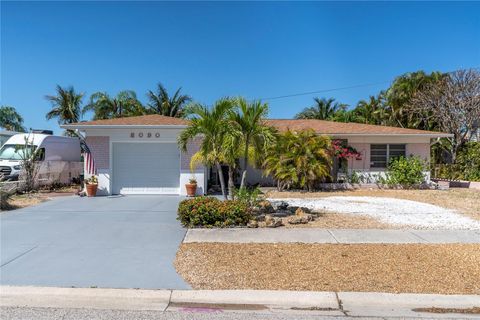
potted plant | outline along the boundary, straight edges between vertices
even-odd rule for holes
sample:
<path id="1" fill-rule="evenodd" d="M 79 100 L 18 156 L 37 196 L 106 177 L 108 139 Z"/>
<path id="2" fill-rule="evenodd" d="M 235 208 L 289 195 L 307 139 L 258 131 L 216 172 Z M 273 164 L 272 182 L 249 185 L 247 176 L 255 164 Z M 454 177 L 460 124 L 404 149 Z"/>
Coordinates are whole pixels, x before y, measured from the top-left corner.
<path id="1" fill-rule="evenodd" d="M 193 197 L 196 195 L 197 185 L 197 180 L 194 178 L 189 179 L 189 181 L 190 182 L 185 185 L 187 193 L 187 196 L 192 197 Z"/>
<path id="2" fill-rule="evenodd" d="M 86 182 L 86 192 L 88 197 L 95 197 L 97 192 L 98 186 L 98 180 L 97 176 L 93 175 L 90 178 L 86 179 L 85 184 Z"/>

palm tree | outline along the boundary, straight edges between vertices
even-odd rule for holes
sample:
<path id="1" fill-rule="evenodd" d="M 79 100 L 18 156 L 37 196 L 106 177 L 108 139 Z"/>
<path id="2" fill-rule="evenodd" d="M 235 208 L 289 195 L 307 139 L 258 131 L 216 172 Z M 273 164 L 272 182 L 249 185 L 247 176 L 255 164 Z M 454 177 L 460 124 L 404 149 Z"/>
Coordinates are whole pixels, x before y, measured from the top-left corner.
<path id="1" fill-rule="evenodd" d="M 232 99 L 224 98 L 215 102 L 211 109 L 203 105 L 195 103 L 187 107 L 184 114 L 189 117 L 190 121 L 188 127 L 182 131 L 178 139 L 179 146 L 186 153 L 188 142 L 201 135 L 202 139 L 199 151 L 191 159 L 200 159 L 206 165 L 215 166 L 218 172 L 223 196 L 227 200 L 225 185 L 221 164 L 225 162 L 223 151 L 226 136 L 231 129 L 227 120 L 227 116 L 234 106 Z"/>
<path id="2" fill-rule="evenodd" d="M 259 101 L 248 102 L 243 98 L 239 98 L 235 100 L 238 108 L 230 112 L 230 120 L 234 123 L 234 127 L 239 133 L 242 138 L 241 143 L 243 147 L 243 168 L 240 188 L 245 188 L 246 183 L 249 150 L 252 146 L 254 153 L 261 154 L 274 139 L 274 135 L 271 127 L 265 125 L 264 121 L 268 113 L 268 105 Z"/>
<path id="3" fill-rule="evenodd" d="M 332 163 L 332 158 L 330 154 L 331 142 L 327 136 L 319 136 L 312 130 L 305 130 L 297 132 L 288 131 L 280 136 L 277 143 L 268 151 L 266 159 L 264 163 L 265 173 L 270 174 L 276 179 L 280 190 L 297 185 L 302 188 L 312 192 L 316 183 L 330 176 L 330 171 Z"/>
<path id="4" fill-rule="evenodd" d="M 433 72 L 428 74 L 423 71 L 417 71 L 404 74 L 396 78 L 390 87 L 386 92 L 387 103 L 391 110 L 391 115 L 390 124 L 397 126 L 430 130 L 437 125 L 435 124 L 423 123 L 420 118 L 429 118 L 427 117 L 417 117 L 410 109 L 410 102 L 417 92 L 433 83 L 437 83 L 445 78 L 445 74 L 438 72 Z"/>
<path id="5" fill-rule="evenodd" d="M 94 120 L 134 116 L 142 115 L 146 113 L 145 109 L 137 98 L 135 92 L 130 90 L 126 90 L 118 93 L 116 97 L 112 98 L 106 92 L 97 92 L 91 95 L 89 103 L 83 109 L 82 113 L 86 113 L 88 111 L 94 111 Z"/>
<path id="6" fill-rule="evenodd" d="M 81 113 L 81 106 L 84 93 L 76 93 L 73 87 L 63 88 L 57 84 L 56 90 L 58 94 L 54 96 L 48 95 L 44 97 L 51 102 L 52 108 L 46 115 L 47 120 L 50 120 L 54 118 L 57 118 L 59 124 L 69 124 L 79 122 Z M 69 130 L 67 130 L 67 134 L 71 134 Z"/>
<path id="7" fill-rule="evenodd" d="M 336 102 L 334 98 L 330 98 L 328 99 L 324 98 L 320 98 L 314 97 L 315 105 L 311 107 L 306 108 L 295 116 L 296 119 L 308 119 L 329 120 L 333 120 L 338 112 L 346 110 L 347 105 Z"/>
<path id="8" fill-rule="evenodd" d="M 21 132 L 25 132 L 25 128 L 23 125 L 23 121 L 24 121 L 20 114 L 18 113 L 14 107 L 8 106 L 1 106 L 0 109 L 0 127 L 1 127 L 7 130 Z"/>
<path id="9" fill-rule="evenodd" d="M 377 97 L 373 96 L 370 96 L 368 101 L 362 100 L 359 102 L 354 110 L 356 117 L 356 122 L 368 124 L 382 125 L 386 125 L 389 117 L 387 109 L 385 105 L 384 97 L 381 92 Z"/>
<path id="10" fill-rule="evenodd" d="M 190 96 L 181 94 L 181 89 L 183 88 L 178 88 L 171 98 L 168 92 L 165 87 L 160 83 L 157 86 L 157 91 L 155 92 L 149 90 L 147 94 L 149 101 L 150 112 L 166 116 L 175 117 L 182 117 L 184 107 L 193 100 Z"/>

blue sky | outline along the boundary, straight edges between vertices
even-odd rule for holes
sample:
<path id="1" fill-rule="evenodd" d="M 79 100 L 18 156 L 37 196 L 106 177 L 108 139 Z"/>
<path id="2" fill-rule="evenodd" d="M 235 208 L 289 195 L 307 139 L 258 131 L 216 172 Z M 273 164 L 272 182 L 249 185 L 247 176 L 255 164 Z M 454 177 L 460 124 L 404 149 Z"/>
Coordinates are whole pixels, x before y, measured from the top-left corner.
<path id="1" fill-rule="evenodd" d="M 1 104 L 14 106 L 24 117 L 26 127 L 51 129 L 60 132 L 56 121 L 45 121 L 45 113 L 51 108 L 44 95 L 53 94 L 56 84 L 64 86 L 73 85 L 77 91 L 86 92 L 86 98 L 95 91 L 106 91 L 111 94 L 126 89 L 135 90 L 144 103 L 145 93 L 160 81 L 171 90 L 181 87 L 197 101 L 208 104 L 221 97 L 241 95 L 250 98 L 265 98 L 312 91 L 376 83 L 377 85 L 267 101 L 270 106 L 270 117 L 289 118 L 306 106 L 311 105 L 313 96 L 333 97 L 351 106 L 386 87 L 394 77 L 409 71 L 449 71 L 461 68 L 480 66 L 480 3 L 393 3 L 363 2 L 359 3 L 295 2 L 236 3 L 218 2 L 171 3 L 155 2 L 1 2 Z"/>

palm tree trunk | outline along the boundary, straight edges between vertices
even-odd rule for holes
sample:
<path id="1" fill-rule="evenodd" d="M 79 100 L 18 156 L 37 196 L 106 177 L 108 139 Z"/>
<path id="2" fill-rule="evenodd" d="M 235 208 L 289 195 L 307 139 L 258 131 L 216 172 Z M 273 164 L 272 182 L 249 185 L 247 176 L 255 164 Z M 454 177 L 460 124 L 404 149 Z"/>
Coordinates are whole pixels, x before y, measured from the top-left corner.
<path id="1" fill-rule="evenodd" d="M 228 189 L 231 201 L 232 200 L 234 200 L 235 185 L 234 184 L 234 170 L 233 166 L 230 165 L 228 171 Z"/>
<path id="2" fill-rule="evenodd" d="M 216 162 L 216 165 L 219 176 L 222 193 L 224 200 L 228 200 L 225 187 L 225 183 L 223 173 L 222 168 L 219 162 Z"/>
<path id="3" fill-rule="evenodd" d="M 240 187 L 241 189 L 245 187 L 246 187 L 247 168 L 248 162 L 248 141 L 246 141 L 245 146 L 243 164 L 243 169 L 241 181 Z"/>

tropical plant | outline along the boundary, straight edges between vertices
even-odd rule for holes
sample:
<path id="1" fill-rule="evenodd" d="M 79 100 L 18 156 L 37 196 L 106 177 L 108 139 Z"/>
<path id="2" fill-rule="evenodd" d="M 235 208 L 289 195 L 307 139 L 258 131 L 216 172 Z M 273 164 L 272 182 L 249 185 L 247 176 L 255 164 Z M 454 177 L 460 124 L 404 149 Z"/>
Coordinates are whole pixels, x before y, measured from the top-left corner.
<path id="1" fill-rule="evenodd" d="M 347 105 L 336 102 L 334 98 L 330 98 L 328 99 L 324 98 L 320 98 L 314 97 L 315 105 L 311 107 L 306 108 L 295 116 L 296 119 L 307 119 L 330 120 L 334 120 L 337 114 L 346 111 Z"/>
<path id="2" fill-rule="evenodd" d="M 234 190 L 235 194 L 235 199 L 240 202 L 244 203 L 250 208 L 258 205 L 262 198 L 262 194 L 261 190 L 257 187 L 256 188 L 250 189 L 246 188 L 242 188 Z"/>
<path id="3" fill-rule="evenodd" d="M 47 120 L 50 120 L 54 118 L 57 118 L 59 124 L 69 124 L 79 122 L 81 114 L 81 106 L 84 93 L 76 93 L 73 87 L 63 88 L 61 86 L 57 85 L 56 89 L 57 93 L 56 95 L 48 95 L 44 97 L 51 102 L 52 108 L 46 115 Z M 69 130 L 67 130 L 67 134 L 71 134 Z"/>
<path id="4" fill-rule="evenodd" d="M 137 98 L 135 92 L 130 90 L 120 91 L 113 99 L 106 92 L 97 92 L 91 95 L 89 102 L 83 109 L 83 114 L 89 111 L 94 111 L 94 120 L 103 119 L 108 119 L 142 115 L 146 113 L 145 109 Z"/>
<path id="5" fill-rule="evenodd" d="M 272 144 L 275 139 L 274 131 L 271 127 L 264 124 L 264 120 L 268 114 L 268 105 L 259 101 L 248 102 L 243 98 L 238 98 L 236 101 L 237 108 L 232 110 L 229 117 L 233 124 L 232 127 L 237 133 L 232 133 L 240 137 L 240 143 L 233 146 L 237 148 L 240 144 L 243 148 L 243 167 L 240 188 L 246 188 L 246 183 L 249 154 L 258 155 L 263 154 L 267 147 Z"/>
<path id="6" fill-rule="evenodd" d="M 194 139 L 201 136 L 202 140 L 199 151 L 192 156 L 191 163 L 196 163 L 201 162 L 206 165 L 215 166 L 218 172 L 223 196 L 226 200 L 227 198 L 221 163 L 225 163 L 223 148 L 225 144 L 225 138 L 227 134 L 231 130 L 227 116 L 234 106 L 232 99 L 224 98 L 219 100 L 210 108 L 200 104 L 195 103 L 188 106 L 185 111 L 190 120 L 188 127 L 182 131 L 178 138 L 178 142 L 181 149 L 186 153 L 188 143 Z"/>
<path id="7" fill-rule="evenodd" d="M 268 151 L 264 164 L 265 174 L 272 175 L 277 182 L 278 190 L 287 189 L 291 187 L 299 187 L 307 190 L 312 191 L 317 183 L 330 176 L 330 171 L 332 163 L 331 152 L 331 142 L 329 138 L 325 136 L 319 136 L 312 130 L 308 130 L 296 132 L 289 130 L 279 136 L 277 142 Z"/>
<path id="8" fill-rule="evenodd" d="M 184 109 L 188 103 L 192 101 L 191 97 L 187 95 L 181 94 L 181 88 L 177 89 L 173 96 L 170 96 L 166 88 L 160 83 L 157 86 L 156 92 L 149 90 L 147 94 L 149 101 L 149 112 L 172 117 L 180 117 L 184 116 Z"/>
<path id="9" fill-rule="evenodd" d="M 423 71 L 417 71 L 404 74 L 396 78 L 390 87 L 386 92 L 386 102 L 390 110 L 390 114 L 389 125 L 410 128 L 415 128 L 427 130 L 432 130 L 436 128 L 436 123 L 432 121 L 427 121 L 428 117 L 426 114 L 421 117 L 411 111 L 410 106 L 412 100 L 416 93 L 425 89 L 425 88 L 440 82 L 445 76 L 445 74 L 438 72 L 433 72 L 428 74 Z"/>
<path id="10" fill-rule="evenodd" d="M 21 115 L 17 112 L 15 108 L 10 106 L 1 106 L 0 109 L 0 127 L 1 127 L 7 130 L 21 132 L 25 132 L 25 128 L 23 125 L 23 121 L 24 121 Z"/>
<path id="11" fill-rule="evenodd" d="M 364 124 L 387 125 L 389 116 L 387 109 L 385 105 L 385 98 L 382 92 L 377 96 L 370 96 L 368 101 L 362 100 L 359 102 L 354 110 L 355 118 L 355 122 L 364 123 Z"/>

